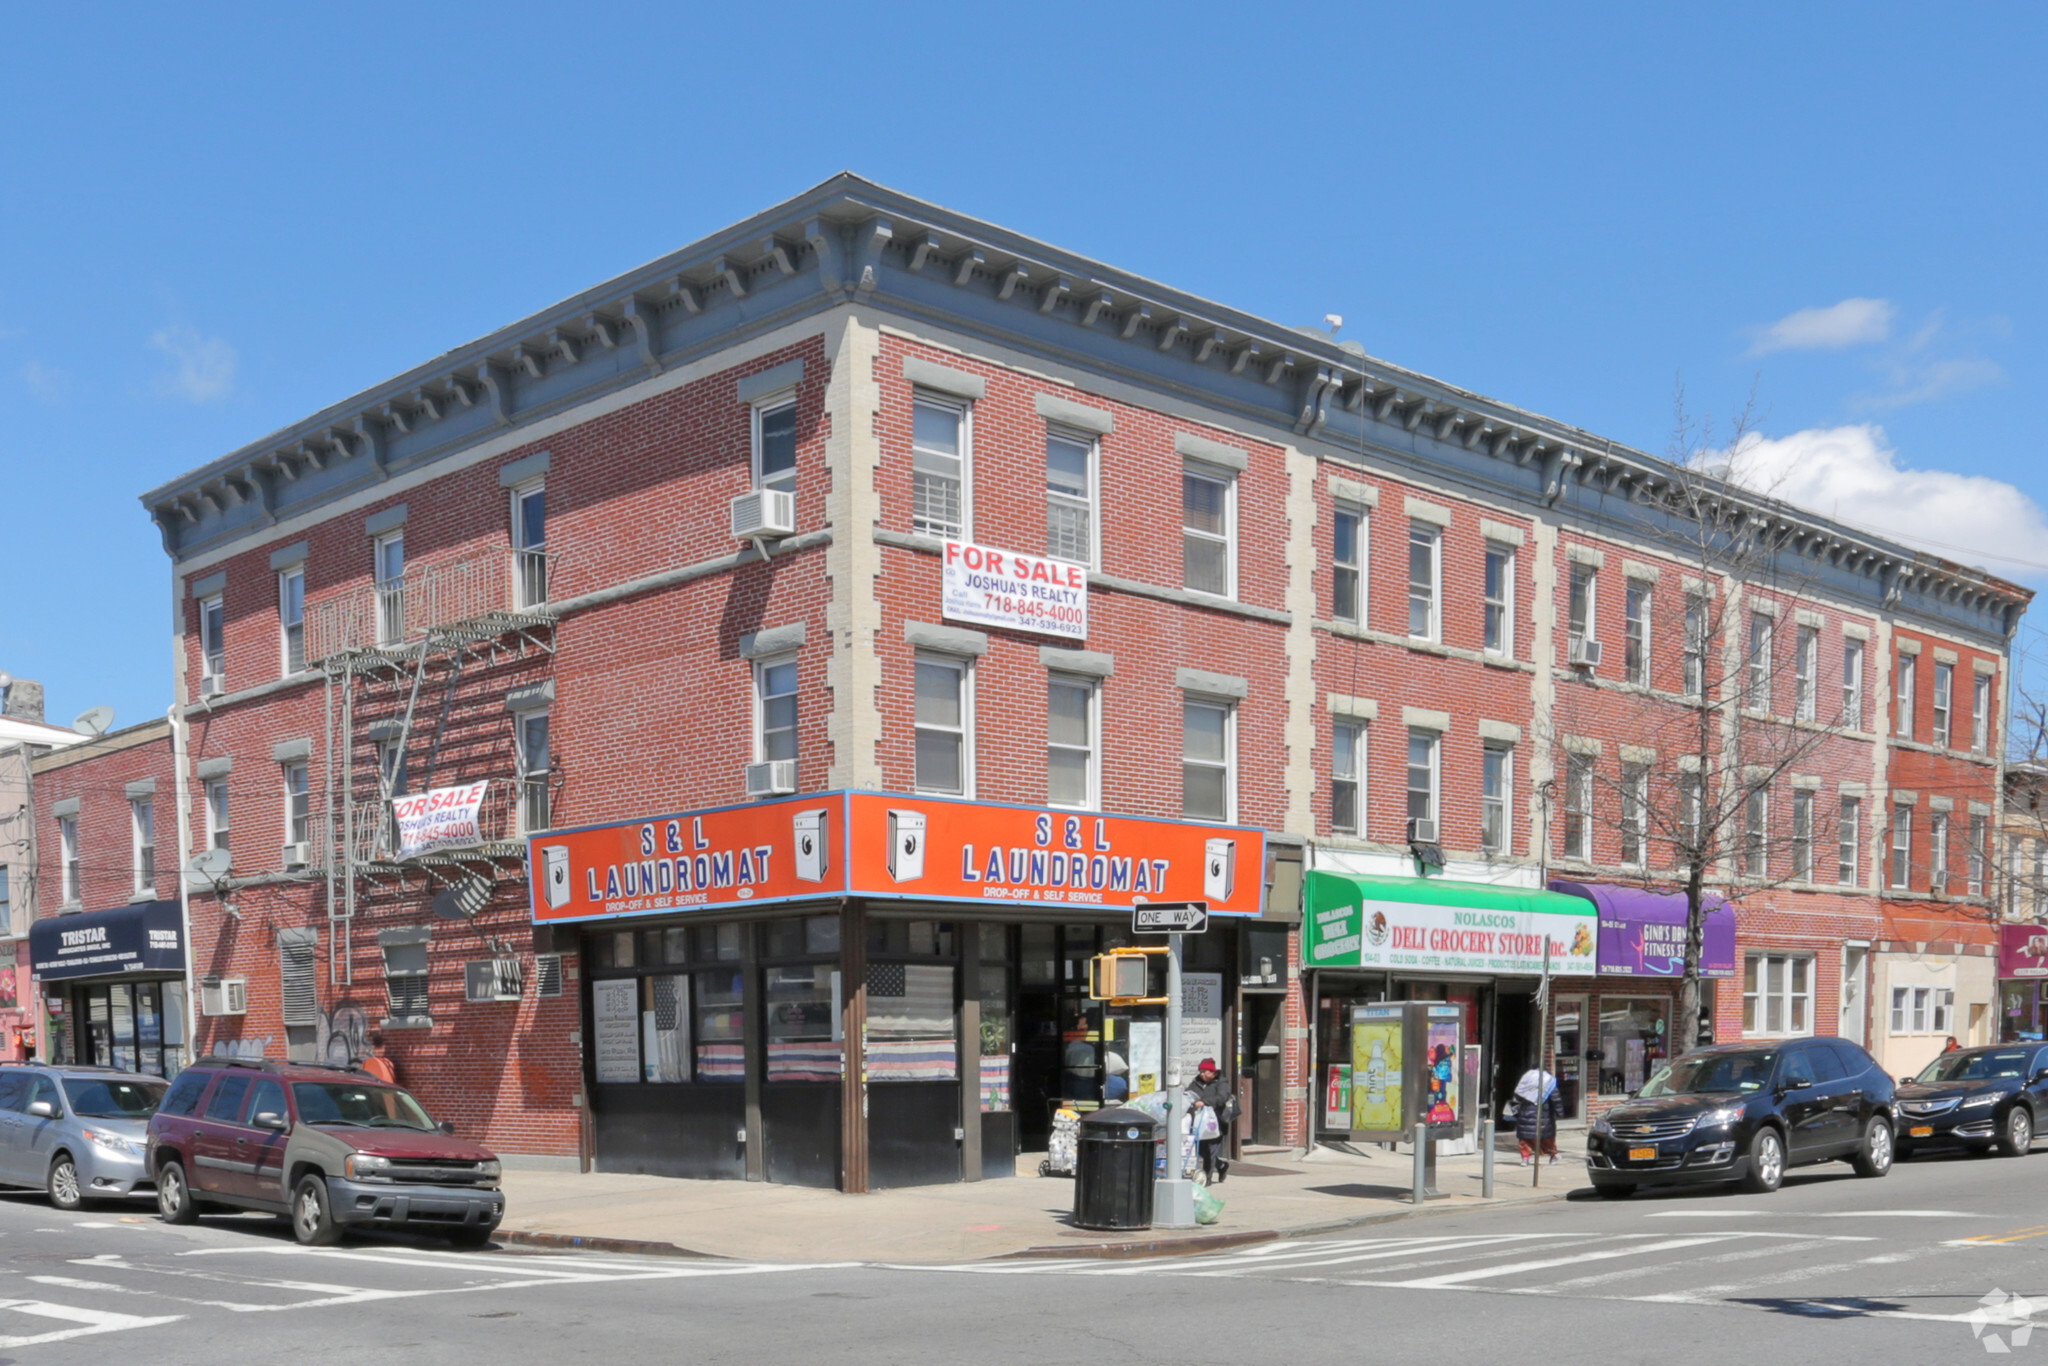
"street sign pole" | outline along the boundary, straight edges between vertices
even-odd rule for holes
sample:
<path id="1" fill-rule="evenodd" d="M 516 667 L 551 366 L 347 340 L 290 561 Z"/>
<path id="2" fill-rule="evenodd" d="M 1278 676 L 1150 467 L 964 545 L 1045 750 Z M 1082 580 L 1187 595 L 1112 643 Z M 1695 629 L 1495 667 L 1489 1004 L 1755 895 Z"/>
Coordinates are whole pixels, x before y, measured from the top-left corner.
<path id="1" fill-rule="evenodd" d="M 1154 1223 L 1162 1227 L 1191 1227 L 1195 1224 L 1193 1183 L 1184 1173 L 1183 1148 L 1188 1109 L 1182 1065 L 1182 933 L 1170 933 L 1167 960 L 1166 1076 L 1169 1099 L 1166 1174 L 1155 1184 Z"/>

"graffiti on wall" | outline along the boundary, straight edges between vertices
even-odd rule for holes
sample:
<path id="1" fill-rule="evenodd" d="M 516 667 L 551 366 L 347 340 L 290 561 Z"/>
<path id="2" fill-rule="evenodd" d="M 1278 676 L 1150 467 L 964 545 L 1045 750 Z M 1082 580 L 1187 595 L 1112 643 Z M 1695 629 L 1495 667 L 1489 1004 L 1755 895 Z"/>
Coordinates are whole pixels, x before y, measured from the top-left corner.
<path id="1" fill-rule="evenodd" d="M 363 1008 L 352 1001 L 342 1001 L 321 1014 L 314 1061 L 327 1066 L 345 1067 L 368 1056 L 370 1050 L 367 1042 L 368 1018 Z"/>
<path id="2" fill-rule="evenodd" d="M 259 1062 L 265 1057 L 273 1036 L 254 1036 L 231 1039 L 215 1040 L 210 1051 L 215 1055 Z"/>

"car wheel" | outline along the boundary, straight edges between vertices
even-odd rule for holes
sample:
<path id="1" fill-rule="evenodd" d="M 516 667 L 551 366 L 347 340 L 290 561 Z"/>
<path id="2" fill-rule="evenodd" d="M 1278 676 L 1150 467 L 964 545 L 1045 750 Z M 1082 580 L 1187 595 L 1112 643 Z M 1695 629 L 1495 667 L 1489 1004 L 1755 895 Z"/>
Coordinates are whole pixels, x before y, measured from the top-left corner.
<path id="1" fill-rule="evenodd" d="M 160 1161 L 156 1177 L 157 1193 L 160 1217 L 166 1224 L 187 1225 L 197 1222 L 198 1209 L 181 1163 L 175 1160 Z"/>
<path id="2" fill-rule="evenodd" d="M 1636 1189 L 1635 1185 L 1616 1183 L 1595 1184 L 1595 1190 L 1600 1198 L 1612 1200 L 1618 1200 L 1625 1199 L 1633 1195 Z"/>
<path id="3" fill-rule="evenodd" d="M 1785 1169 L 1785 1154 L 1783 1140 L 1775 1129 L 1766 1127 L 1758 1130 L 1752 1141 L 1750 1168 L 1743 1182 L 1744 1189 L 1754 1193 L 1769 1193 L 1777 1190 L 1782 1183 Z"/>
<path id="4" fill-rule="evenodd" d="M 2015 1104 L 2008 1113 L 1998 1148 L 2004 1155 L 2014 1157 L 2026 1155 L 2031 1150 L 2034 1134 L 2032 1114 L 2024 1104 Z"/>
<path id="5" fill-rule="evenodd" d="M 324 1177 L 317 1174 L 309 1174 L 301 1178 L 294 1192 L 292 1208 L 292 1229 L 297 1242 L 307 1246 L 332 1246 L 340 1241 L 341 1229 L 332 1216 L 329 1193 Z"/>
<path id="6" fill-rule="evenodd" d="M 453 1247 L 465 1249 L 479 1249 L 489 1245 L 494 1230 L 488 1227 L 470 1228 L 465 1227 L 448 1232 L 447 1239 Z"/>
<path id="7" fill-rule="evenodd" d="M 1891 1168 L 1894 1158 L 1894 1135 L 1890 1122 L 1880 1116 L 1872 1119 L 1856 1154 L 1850 1161 L 1858 1177 L 1872 1178 L 1884 1176 Z"/>
<path id="8" fill-rule="evenodd" d="M 50 1203 L 56 1208 L 65 1211 L 77 1211 L 84 1203 L 78 1172 L 74 1159 L 67 1153 L 60 1153 L 53 1161 L 47 1174 L 46 1189 Z"/>

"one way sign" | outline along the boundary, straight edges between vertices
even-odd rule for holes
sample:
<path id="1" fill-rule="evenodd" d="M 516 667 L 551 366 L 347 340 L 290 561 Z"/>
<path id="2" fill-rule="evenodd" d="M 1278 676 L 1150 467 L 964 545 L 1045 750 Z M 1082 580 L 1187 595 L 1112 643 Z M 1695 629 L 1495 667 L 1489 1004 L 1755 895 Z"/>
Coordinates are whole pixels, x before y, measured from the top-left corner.
<path id="1" fill-rule="evenodd" d="M 1141 903 L 1133 907 L 1133 932 L 1166 933 L 1201 933 L 1207 929 L 1209 908 L 1206 900 L 1163 903 Z"/>

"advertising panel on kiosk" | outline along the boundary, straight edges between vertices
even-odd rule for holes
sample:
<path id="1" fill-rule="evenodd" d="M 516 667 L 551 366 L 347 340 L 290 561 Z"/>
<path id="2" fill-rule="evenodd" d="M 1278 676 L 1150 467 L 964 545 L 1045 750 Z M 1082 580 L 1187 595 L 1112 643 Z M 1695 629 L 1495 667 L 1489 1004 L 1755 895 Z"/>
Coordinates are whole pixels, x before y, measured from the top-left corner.
<path id="1" fill-rule="evenodd" d="M 1470 1100 L 1464 1047 L 1465 1007 L 1460 1003 L 1418 1001 L 1373 1003 L 1353 1007 L 1351 1022 L 1351 1058 L 1349 1070 L 1350 1136 L 1354 1141 L 1393 1141 L 1411 1138 L 1416 1124 L 1426 1124 L 1432 1139 L 1461 1138 L 1466 1131 Z"/>

